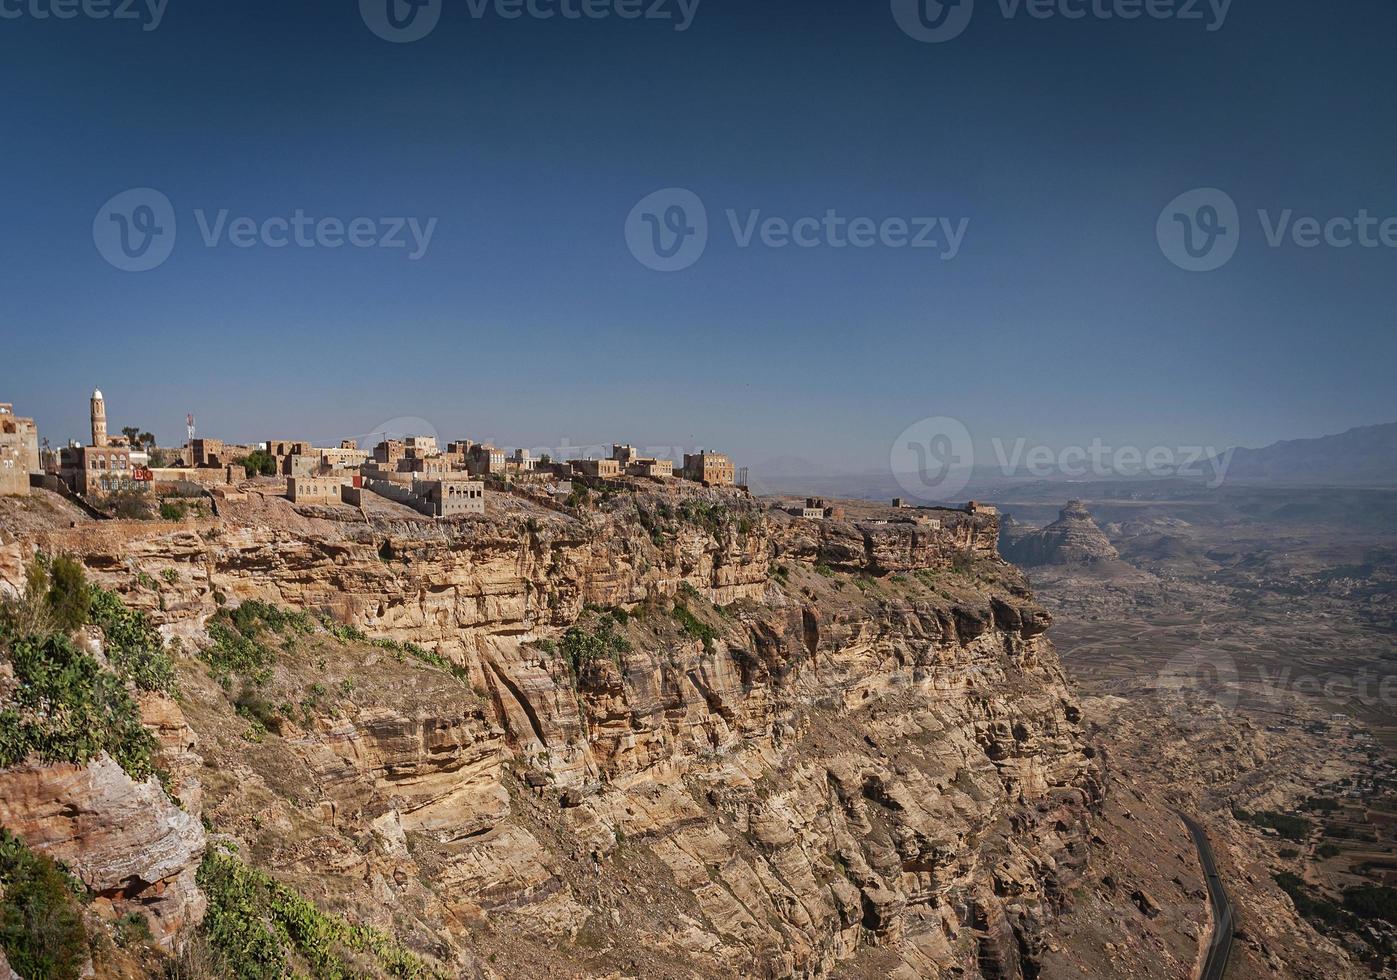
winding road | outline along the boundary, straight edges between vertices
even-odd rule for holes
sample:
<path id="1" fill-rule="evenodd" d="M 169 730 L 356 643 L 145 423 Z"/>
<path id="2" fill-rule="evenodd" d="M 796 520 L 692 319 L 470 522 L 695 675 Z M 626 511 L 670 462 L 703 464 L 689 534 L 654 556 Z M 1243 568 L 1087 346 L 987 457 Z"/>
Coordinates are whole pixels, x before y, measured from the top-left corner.
<path id="1" fill-rule="evenodd" d="M 1221 882 L 1210 843 L 1203 827 L 1188 815 L 1178 814 L 1192 834 L 1205 875 L 1214 925 L 1201 975 L 1199 980 L 1223 980 L 1233 942 L 1234 920 L 1233 907 Z"/>

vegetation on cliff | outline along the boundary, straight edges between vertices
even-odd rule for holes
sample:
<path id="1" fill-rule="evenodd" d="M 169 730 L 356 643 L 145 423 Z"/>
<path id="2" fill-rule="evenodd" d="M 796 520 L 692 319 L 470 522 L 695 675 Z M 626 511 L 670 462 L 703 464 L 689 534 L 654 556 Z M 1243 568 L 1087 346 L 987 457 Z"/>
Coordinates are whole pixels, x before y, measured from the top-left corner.
<path id="1" fill-rule="evenodd" d="M 243 980 L 274 980 L 291 975 L 307 975 L 322 980 L 335 980 L 364 975 L 365 959 L 385 975 L 413 980 L 446 976 L 384 933 L 368 926 L 353 925 L 324 911 L 263 871 L 247 866 L 236 854 L 225 848 L 212 848 L 199 869 L 197 882 L 209 901 L 203 929 L 227 972 Z"/>
<path id="2" fill-rule="evenodd" d="M 49 858 L 33 852 L 6 830 L 0 827 L 0 946 L 12 969 L 28 979 L 69 980 L 80 976 L 88 954 L 88 943 L 79 899 L 84 895 L 83 887 Z"/>
<path id="3" fill-rule="evenodd" d="M 128 686 L 144 691 L 172 692 L 174 685 L 174 667 L 156 632 L 142 614 L 128 610 L 114 594 L 88 585 L 80 565 L 68 558 L 40 559 L 29 566 L 25 595 L 0 605 L 0 653 L 9 663 L 18 682 L 0 704 L 0 767 L 18 764 L 33 754 L 43 761 L 82 764 L 107 751 L 132 778 L 141 780 L 158 773 L 153 760 L 156 742 L 142 724 L 138 707 Z M 107 667 L 76 645 L 71 634 L 84 624 L 100 627 L 106 642 Z"/>
<path id="4" fill-rule="evenodd" d="M 630 643 L 617 632 L 617 620 L 611 613 L 601 616 L 591 628 L 575 626 L 568 629 L 562 640 L 562 653 L 575 675 L 588 664 L 600 660 L 610 660 L 619 665 L 621 654 L 629 651 Z"/>
<path id="5" fill-rule="evenodd" d="M 278 656 L 271 643 L 277 637 L 284 649 L 294 648 L 296 635 L 308 635 L 315 630 L 315 619 L 303 612 L 288 612 L 263 602 L 248 600 L 234 609 L 222 608 L 210 621 L 207 628 L 212 644 L 200 653 L 208 664 L 216 680 L 226 688 L 231 686 L 234 678 L 244 678 L 258 685 L 265 685 Z"/>

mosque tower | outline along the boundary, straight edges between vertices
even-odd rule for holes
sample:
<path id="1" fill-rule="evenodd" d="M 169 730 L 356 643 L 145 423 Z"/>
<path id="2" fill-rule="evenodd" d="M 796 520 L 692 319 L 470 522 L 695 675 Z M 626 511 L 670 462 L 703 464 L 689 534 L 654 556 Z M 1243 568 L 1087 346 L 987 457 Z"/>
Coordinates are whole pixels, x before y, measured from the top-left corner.
<path id="1" fill-rule="evenodd" d="M 101 389 L 95 389 L 90 402 L 91 410 L 91 430 L 92 440 L 91 445 L 95 447 L 104 447 L 108 446 L 107 423 L 105 405 Z"/>

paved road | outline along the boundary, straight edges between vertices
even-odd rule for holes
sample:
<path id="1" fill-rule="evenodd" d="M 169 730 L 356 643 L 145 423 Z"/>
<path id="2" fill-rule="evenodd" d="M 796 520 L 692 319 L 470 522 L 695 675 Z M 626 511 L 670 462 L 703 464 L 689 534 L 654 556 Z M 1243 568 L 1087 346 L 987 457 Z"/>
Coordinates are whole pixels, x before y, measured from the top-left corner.
<path id="1" fill-rule="evenodd" d="M 1205 874 L 1214 923 L 1214 928 L 1200 980 L 1223 980 L 1233 942 L 1234 920 L 1233 907 L 1221 882 L 1210 843 L 1203 827 L 1189 816 L 1179 814 L 1193 836 Z"/>

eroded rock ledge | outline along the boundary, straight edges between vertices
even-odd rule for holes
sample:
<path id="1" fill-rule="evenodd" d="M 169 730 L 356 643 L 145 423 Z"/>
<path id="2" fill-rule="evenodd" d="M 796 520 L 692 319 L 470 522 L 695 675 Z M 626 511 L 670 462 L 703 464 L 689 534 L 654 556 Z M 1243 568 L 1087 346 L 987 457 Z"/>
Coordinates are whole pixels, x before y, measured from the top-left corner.
<path id="1" fill-rule="evenodd" d="M 887 975 L 1033 977 L 1048 923 L 1088 861 L 1088 823 L 1099 792 L 1079 713 L 1045 633 L 1050 623 L 1017 574 L 997 558 L 995 515 L 943 512 L 936 522 L 792 521 L 736 491 L 667 488 L 611 498 L 593 512 L 569 516 L 516 501 L 487 518 L 444 522 L 294 510 L 282 500 L 225 500 L 218 520 L 172 528 L 114 522 L 53 528 L 0 542 L 6 578 L 32 548 L 72 552 L 192 650 L 217 608 L 250 599 L 326 613 L 376 638 L 417 644 L 465 668 L 466 685 L 441 672 L 410 675 L 369 643 L 320 650 L 313 666 L 284 656 L 274 687 L 353 678 L 331 716 L 304 719 L 250 748 L 226 695 L 192 656 L 181 661 L 183 704 L 203 758 L 177 766 L 177 778 L 202 782 L 204 808 L 217 830 L 241 837 L 253 859 L 349 915 L 383 924 L 460 971 L 504 975 L 584 974 L 821 976 L 846 963 Z M 628 651 L 574 668 L 558 650 L 565 631 L 616 608 Z M 684 628 L 675 603 L 709 627 L 708 637 Z"/>

